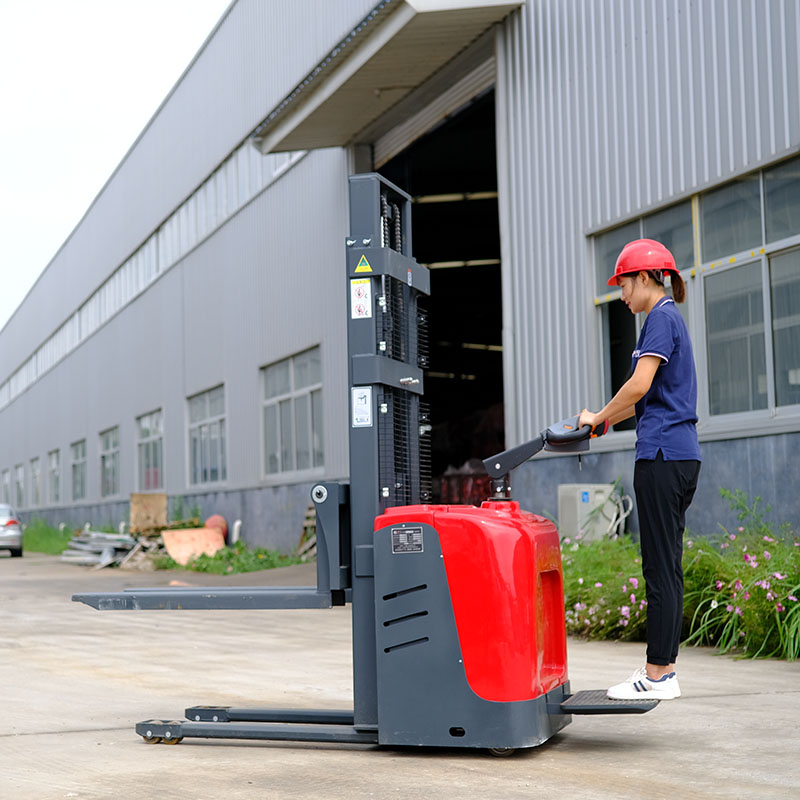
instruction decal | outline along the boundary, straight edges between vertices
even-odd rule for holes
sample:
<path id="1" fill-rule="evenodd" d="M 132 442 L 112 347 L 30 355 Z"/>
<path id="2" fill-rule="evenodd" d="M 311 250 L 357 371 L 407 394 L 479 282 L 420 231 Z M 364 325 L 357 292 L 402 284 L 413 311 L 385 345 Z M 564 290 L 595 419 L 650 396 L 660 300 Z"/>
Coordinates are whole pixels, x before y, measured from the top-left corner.
<path id="1" fill-rule="evenodd" d="M 417 553 L 422 553 L 424 550 L 423 535 L 423 530 L 421 526 L 411 527 L 391 528 L 392 544 L 392 554 Z"/>
<path id="2" fill-rule="evenodd" d="M 350 284 L 350 295 L 351 319 L 363 319 L 372 318 L 371 279 L 366 278 L 364 279 L 351 279 Z"/>
<path id="3" fill-rule="evenodd" d="M 369 273 L 373 272 L 370 264 L 365 255 L 362 254 L 358 263 L 355 270 L 355 273 Z"/>
<path id="4" fill-rule="evenodd" d="M 372 427 L 373 423 L 372 400 L 372 386 L 351 387 L 352 423 L 352 428 L 365 427 Z"/>

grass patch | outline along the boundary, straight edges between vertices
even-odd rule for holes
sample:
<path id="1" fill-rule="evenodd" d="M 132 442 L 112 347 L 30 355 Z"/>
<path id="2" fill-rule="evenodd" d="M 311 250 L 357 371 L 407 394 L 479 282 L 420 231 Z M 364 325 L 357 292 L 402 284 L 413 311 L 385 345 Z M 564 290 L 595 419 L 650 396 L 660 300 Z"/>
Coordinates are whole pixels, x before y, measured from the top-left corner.
<path id="1" fill-rule="evenodd" d="M 73 532 L 70 528 L 66 528 L 62 531 L 53 527 L 42 519 L 36 518 L 25 527 L 23 537 L 24 550 L 55 555 L 61 554 L 67 547 L 73 536 Z"/>
<path id="2" fill-rule="evenodd" d="M 298 557 L 285 555 L 273 550 L 262 548 L 249 548 L 240 541 L 231 546 L 223 548 L 212 556 L 202 555 L 188 562 L 186 566 L 180 565 L 167 555 L 162 555 L 155 558 L 154 563 L 157 569 L 181 569 L 212 574 L 227 574 L 251 572 L 296 564 L 301 562 Z"/>
<path id="3" fill-rule="evenodd" d="M 733 533 L 724 529 L 710 537 L 684 537 L 684 607 L 683 644 L 715 646 L 720 652 L 753 657 L 773 656 L 793 661 L 800 656 L 800 539 L 786 524 L 776 533 L 764 517 L 769 509 L 760 510 L 760 497 L 749 506 L 744 493 L 723 491 L 741 522 Z M 569 633 L 592 639 L 644 640 L 645 634 L 646 606 L 638 545 L 628 537 L 584 543 L 567 539 L 562 541 L 567 628 Z"/>

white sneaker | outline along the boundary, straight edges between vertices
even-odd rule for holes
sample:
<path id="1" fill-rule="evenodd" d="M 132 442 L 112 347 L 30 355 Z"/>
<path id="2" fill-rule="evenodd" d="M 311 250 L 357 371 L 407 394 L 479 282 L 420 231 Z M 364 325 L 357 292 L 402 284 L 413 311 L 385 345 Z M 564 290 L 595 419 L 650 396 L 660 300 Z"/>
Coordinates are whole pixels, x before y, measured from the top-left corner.
<path id="1" fill-rule="evenodd" d="M 609 699 L 621 700 L 642 699 L 650 698 L 662 700 L 677 699 L 681 694 L 677 677 L 675 672 L 668 673 L 659 679 L 647 678 L 646 667 L 640 667 L 627 681 L 608 688 L 607 695 Z"/>

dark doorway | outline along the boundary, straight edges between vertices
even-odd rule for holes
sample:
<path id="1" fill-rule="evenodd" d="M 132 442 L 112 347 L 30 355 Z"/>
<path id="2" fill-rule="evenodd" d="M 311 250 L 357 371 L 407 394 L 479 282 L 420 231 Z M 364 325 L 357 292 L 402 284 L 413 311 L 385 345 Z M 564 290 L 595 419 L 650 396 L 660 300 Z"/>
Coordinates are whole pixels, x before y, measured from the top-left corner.
<path id="1" fill-rule="evenodd" d="M 432 410 L 432 463 L 434 500 L 441 502 L 481 502 L 489 488 L 480 460 L 504 448 L 501 275 L 497 188 L 494 92 L 490 90 L 425 135 L 377 171 L 414 197 L 412 222 L 413 254 L 417 261 L 431 268 L 431 296 L 429 300 L 430 366 L 425 377 L 425 398 Z"/>

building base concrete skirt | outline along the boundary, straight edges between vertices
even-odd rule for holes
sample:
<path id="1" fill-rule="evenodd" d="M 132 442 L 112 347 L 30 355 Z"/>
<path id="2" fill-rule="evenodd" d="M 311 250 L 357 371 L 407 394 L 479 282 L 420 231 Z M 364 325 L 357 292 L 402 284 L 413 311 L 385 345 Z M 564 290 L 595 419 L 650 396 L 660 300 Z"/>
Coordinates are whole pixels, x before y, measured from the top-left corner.
<path id="1" fill-rule="evenodd" d="M 172 512 L 176 501 L 179 497 L 185 513 L 196 507 L 200 509 L 200 518 L 204 520 L 215 514 L 222 515 L 231 531 L 236 520 L 242 520 L 240 539 L 249 546 L 269 548 L 286 554 L 294 552 L 300 541 L 306 512 L 311 504 L 310 493 L 313 483 L 268 487 L 170 495 L 168 518 L 172 520 Z M 110 526 L 117 529 L 121 521 L 129 524 L 129 501 L 118 500 L 113 502 L 54 508 L 28 509 L 19 514 L 25 524 L 38 517 L 57 527 L 63 523 L 69 528 L 80 529 L 88 523 L 94 529 Z"/>

